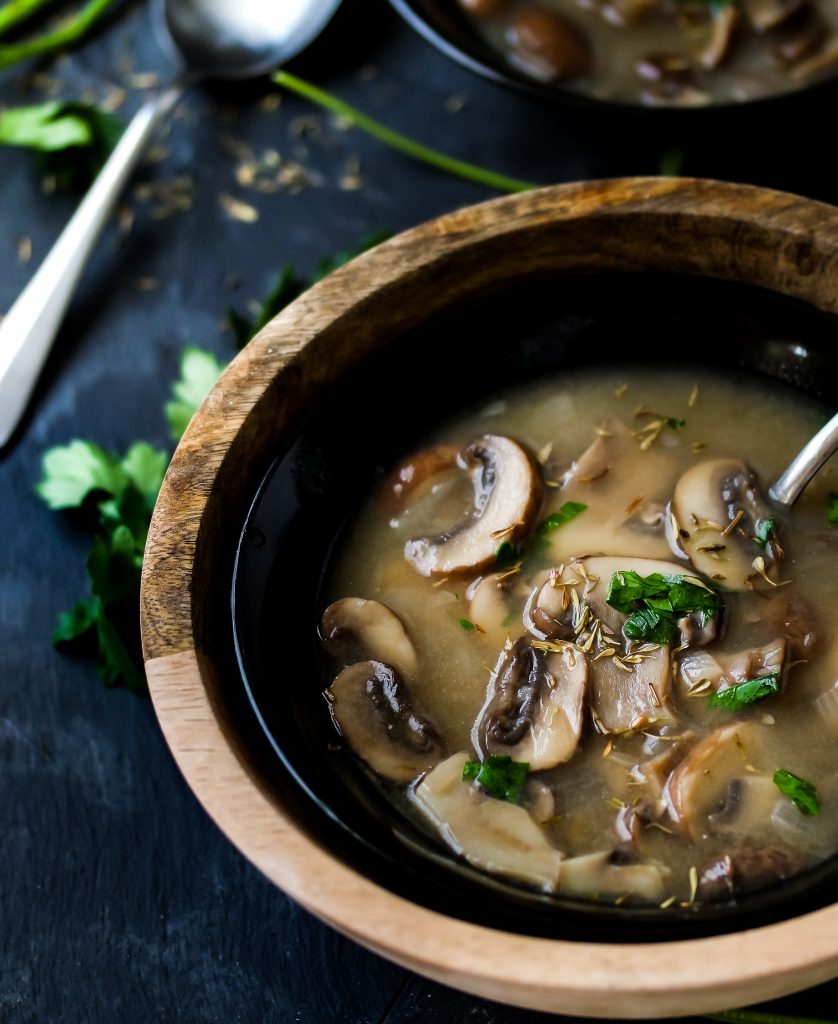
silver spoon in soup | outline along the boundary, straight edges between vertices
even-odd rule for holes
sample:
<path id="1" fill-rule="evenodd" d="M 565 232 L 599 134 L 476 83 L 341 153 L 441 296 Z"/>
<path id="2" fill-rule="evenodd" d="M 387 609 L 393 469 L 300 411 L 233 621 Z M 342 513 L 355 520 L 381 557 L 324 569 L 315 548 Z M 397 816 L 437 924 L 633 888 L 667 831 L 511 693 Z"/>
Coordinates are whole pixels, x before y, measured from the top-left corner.
<path id="1" fill-rule="evenodd" d="M 326 25 L 341 0 L 158 0 L 154 9 L 159 35 L 174 56 L 176 69 L 172 84 L 146 101 L 139 109 L 77 210 L 40 267 L 0 325 L 0 450 L 8 443 L 26 407 L 84 267 L 116 203 L 156 128 L 174 107 L 186 89 L 201 79 L 235 80 L 256 77 L 291 59 L 306 47 Z"/>

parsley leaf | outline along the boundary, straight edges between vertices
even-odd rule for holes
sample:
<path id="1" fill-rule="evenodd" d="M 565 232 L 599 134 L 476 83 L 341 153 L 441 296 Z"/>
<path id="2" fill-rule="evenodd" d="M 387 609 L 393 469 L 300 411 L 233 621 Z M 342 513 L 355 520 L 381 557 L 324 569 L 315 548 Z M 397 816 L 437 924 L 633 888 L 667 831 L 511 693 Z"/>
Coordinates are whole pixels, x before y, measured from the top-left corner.
<path id="1" fill-rule="evenodd" d="M 757 519 L 755 526 L 755 533 L 754 540 L 760 548 L 765 549 L 775 528 L 775 520 L 770 519 Z"/>
<path id="2" fill-rule="evenodd" d="M 686 420 L 682 418 L 672 417 L 667 417 L 666 421 L 669 427 L 673 429 L 678 429 L 683 428 L 686 424 Z"/>
<path id="3" fill-rule="evenodd" d="M 507 569 L 515 564 L 519 556 L 519 550 L 510 540 L 503 540 L 498 546 L 495 553 L 495 565 L 497 569 Z"/>
<path id="4" fill-rule="evenodd" d="M 588 508 L 587 504 L 571 501 L 563 504 L 558 510 L 547 517 L 537 528 L 537 532 L 540 536 L 544 536 L 575 518 Z"/>
<path id="5" fill-rule="evenodd" d="M 489 796 L 518 805 L 529 769 L 529 764 L 525 762 L 516 762 L 508 755 L 493 756 L 488 757 L 485 762 L 467 761 L 463 767 L 462 781 L 474 780 Z"/>
<path id="6" fill-rule="evenodd" d="M 829 492 L 826 505 L 826 518 L 831 523 L 838 524 L 838 493 L 834 492 Z"/>
<path id="7" fill-rule="evenodd" d="M 747 706 L 779 692 L 779 673 L 772 673 L 764 676 L 755 678 L 727 688 L 711 695 L 708 703 L 713 707 L 731 711 L 739 710 Z"/>
<path id="8" fill-rule="evenodd" d="M 213 354 L 190 346 L 182 354 L 179 379 L 173 386 L 173 399 L 166 404 L 164 412 L 169 426 L 172 439 L 178 441 L 188 426 L 191 419 L 206 397 L 220 375 L 224 367 Z"/>
<path id="9" fill-rule="evenodd" d="M 815 786 L 811 783 L 785 769 L 780 768 L 774 773 L 773 781 L 780 791 L 790 798 L 792 802 L 804 816 L 814 816 L 820 813 L 820 804 Z"/>
<path id="10" fill-rule="evenodd" d="M 717 614 L 721 606 L 720 596 L 696 578 L 677 574 L 653 573 L 644 578 L 632 570 L 613 573 L 605 596 L 608 605 L 629 616 L 623 627 L 624 634 L 629 638 L 664 644 L 672 642 L 678 634 L 677 619 L 686 613 L 699 612 L 703 623 Z"/>
<path id="11" fill-rule="evenodd" d="M 475 623 L 465 618 L 460 618 L 458 622 L 462 629 L 468 632 L 472 632 L 476 630 L 476 627 Z"/>
<path id="12" fill-rule="evenodd" d="M 67 445 L 49 449 L 44 455 L 42 461 L 42 478 L 35 490 L 52 510 L 81 507 L 91 495 L 103 493 L 113 496 L 119 494 L 125 485 L 125 473 L 118 458 L 108 453 L 94 443 L 75 439 Z"/>
<path id="13" fill-rule="evenodd" d="M 64 101 L 51 101 L 43 104 L 13 108 L 0 112 L 0 144 L 27 148 L 37 153 L 44 172 L 52 176 L 61 187 L 70 188 L 85 186 L 96 174 L 120 138 L 125 125 L 117 118 L 89 104 Z"/>

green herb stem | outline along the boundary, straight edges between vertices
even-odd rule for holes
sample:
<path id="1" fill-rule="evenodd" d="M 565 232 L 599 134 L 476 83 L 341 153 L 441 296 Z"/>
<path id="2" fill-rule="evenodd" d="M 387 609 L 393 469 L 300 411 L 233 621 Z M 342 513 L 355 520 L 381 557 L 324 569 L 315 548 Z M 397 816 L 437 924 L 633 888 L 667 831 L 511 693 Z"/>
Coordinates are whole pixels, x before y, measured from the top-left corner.
<path id="1" fill-rule="evenodd" d="M 10 0 L 0 8 L 0 36 L 25 20 L 52 1 L 53 0 Z"/>
<path id="2" fill-rule="evenodd" d="M 284 70 L 280 70 L 272 76 L 275 83 L 348 120 L 358 128 L 387 145 L 413 158 L 447 173 L 484 185 L 502 192 L 517 193 L 531 190 L 540 186 L 534 183 L 512 178 L 443 154 L 385 126 L 332 94 Z"/>
<path id="3" fill-rule="evenodd" d="M 105 13 L 114 0 L 90 0 L 71 20 L 58 28 L 31 39 L 5 46 L 0 46 L 0 69 L 10 66 L 31 57 L 43 55 L 66 47 L 82 38 Z"/>

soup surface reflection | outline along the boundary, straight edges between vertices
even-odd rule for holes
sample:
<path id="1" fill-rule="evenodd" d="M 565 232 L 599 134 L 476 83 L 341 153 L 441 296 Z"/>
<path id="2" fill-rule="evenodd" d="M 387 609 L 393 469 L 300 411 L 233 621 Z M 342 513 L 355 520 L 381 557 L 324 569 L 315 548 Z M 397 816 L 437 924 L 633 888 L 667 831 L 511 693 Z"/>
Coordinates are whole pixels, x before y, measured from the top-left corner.
<path id="1" fill-rule="evenodd" d="M 766 499 L 767 486 L 824 420 L 824 410 L 793 390 L 753 377 L 708 372 L 599 370 L 564 374 L 509 393 L 444 425 L 390 472 L 345 533 L 333 565 L 320 634 L 335 666 L 326 693 L 344 744 L 380 779 L 385 792 L 457 854 L 479 869 L 548 893 L 615 902 L 665 906 L 722 901 L 780 882 L 838 850 L 838 641 L 833 624 L 837 530 L 827 516 L 835 469 L 828 465 L 790 513 L 780 513 Z"/>

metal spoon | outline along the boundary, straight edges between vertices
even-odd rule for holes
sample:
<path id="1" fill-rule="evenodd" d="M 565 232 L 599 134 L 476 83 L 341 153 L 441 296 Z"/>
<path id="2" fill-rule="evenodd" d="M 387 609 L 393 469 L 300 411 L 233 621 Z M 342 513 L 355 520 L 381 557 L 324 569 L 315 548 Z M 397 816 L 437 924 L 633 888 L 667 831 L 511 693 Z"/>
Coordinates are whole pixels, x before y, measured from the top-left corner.
<path id="1" fill-rule="evenodd" d="M 23 292 L 0 325 L 0 450 L 8 443 L 27 405 L 80 276 L 96 242 L 152 134 L 189 86 L 202 78 L 241 79 L 258 76 L 291 59 L 320 34 L 341 0 L 159 0 L 156 11 L 160 34 L 180 64 L 172 84 L 147 100 L 135 115 L 80 206 Z"/>
<path id="2" fill-rule="evenodd" d="M 786 508 L 791 507 L 815 474 L 827 460 L 838 448 L 838 414 L 836 414 L 804 447 L 774 484 L 769 489 L 769 496 L 778 504 Z"/>

